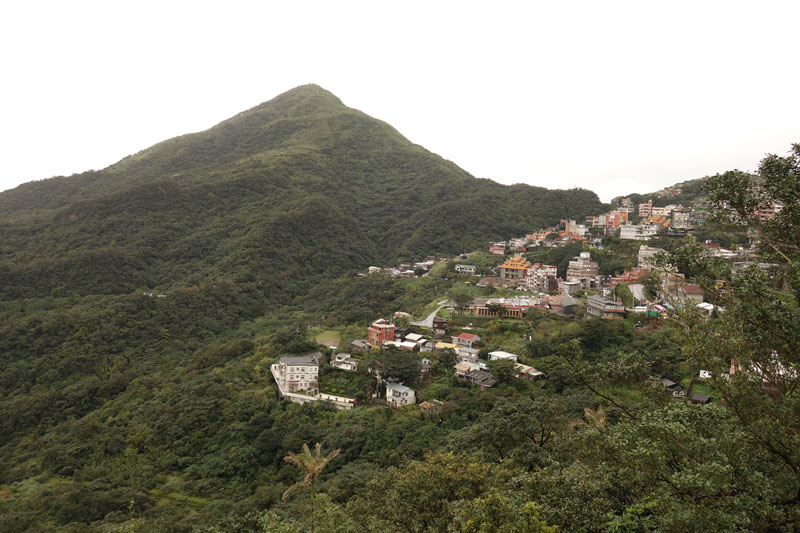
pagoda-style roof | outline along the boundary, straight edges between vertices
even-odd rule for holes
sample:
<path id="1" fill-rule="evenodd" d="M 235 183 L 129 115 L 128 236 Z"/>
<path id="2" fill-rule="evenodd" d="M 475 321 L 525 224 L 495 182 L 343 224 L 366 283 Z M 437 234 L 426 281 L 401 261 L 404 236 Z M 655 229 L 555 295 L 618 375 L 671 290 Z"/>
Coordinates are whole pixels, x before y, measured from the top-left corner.
<path id="1" fill-rule="evenodd" d="M 514 257 L 510 258 L 503 263 L 499 268 L 509 269 L 514 270 L 529 270 L 532 266 L 530 262 L 529 262 L 520 255 L 515 255 Z"/>

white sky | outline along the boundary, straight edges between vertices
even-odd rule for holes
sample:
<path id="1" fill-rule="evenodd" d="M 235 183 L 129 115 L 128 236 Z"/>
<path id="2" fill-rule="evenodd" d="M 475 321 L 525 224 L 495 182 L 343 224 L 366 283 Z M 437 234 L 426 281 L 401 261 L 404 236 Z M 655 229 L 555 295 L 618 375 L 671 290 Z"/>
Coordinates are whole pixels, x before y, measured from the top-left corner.
<path id="1" fill-rule="evenodd" d="M 167 138 L 204 129 L 303 83 L 316 83 L 336 94 L 344 103 L 391 124 L 412 141 L 452 161 L 474 175 L 506 183 L 521 182 L 553 188 L 587 187 L 605 199 L 631 192 L 647 193 L 673 183 L 735 168 L 752 171 L 765 153 L 786 153 L 792 142 L 800 142 L 799 1 L 767 2 L 641 2 L 487 2 L 403 1 L 247 2 L 109 1 L 4 2 L 0 10 L 0 191 L 31 180 L 101 168 Z"/>

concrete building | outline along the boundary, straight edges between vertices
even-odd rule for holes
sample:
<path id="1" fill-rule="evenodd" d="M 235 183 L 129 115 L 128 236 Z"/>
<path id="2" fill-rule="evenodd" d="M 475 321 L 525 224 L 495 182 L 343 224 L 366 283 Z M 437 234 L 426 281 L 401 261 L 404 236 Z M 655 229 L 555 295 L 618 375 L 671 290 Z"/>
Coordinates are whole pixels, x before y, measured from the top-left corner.
<path id="1" fill-rule="evenodd" d="M 368 343 L 374 347 L 380 347 L 387 342 L 393 342 L 395 339 L 395 325 L 387 320 L 379 319 L 372 323 L 368 329 Z"/>
<path id="2" fill-rule="evenodd" d="M 591 279 L 598 275 L 599 269 L 598 263 L 591 260 L 591 254 L 588 252 L 582 252 L 570 262 L 569 261 L 566 277 L 567 281 L 580 280 L 586 278 Z"/>
<path id="3" fill-rule="evenodd" d="M 412 405 L 416 403 L 414 390 L 399 383 L 385 382 L 386 390 L 386 402 L 393 406 L 398 407 L 406 405 Z"/>
<path id="4" fill-rule="evenodd" d="M 611 319 L 624 318 L 625 312 L 624 305 L 620 302 L 613 301 L 597 295 L 592 295 L 587 298 L 587 304 L 586 311 L 587 315 L 593 317 Z"/>

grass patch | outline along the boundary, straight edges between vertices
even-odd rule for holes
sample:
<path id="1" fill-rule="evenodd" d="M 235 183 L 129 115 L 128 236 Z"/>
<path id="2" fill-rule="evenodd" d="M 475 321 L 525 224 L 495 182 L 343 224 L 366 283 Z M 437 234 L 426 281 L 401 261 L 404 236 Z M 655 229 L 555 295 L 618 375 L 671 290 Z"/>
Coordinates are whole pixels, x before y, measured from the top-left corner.
<path id="1" fill-rule="evenodd" d="M 369 386 L 374 384 L 374 378 L 359 372 L 350 372 L 336 369 L 328 372 L 319 378 L 319 387 L 321 392 L 346 396 L 353 397 L 359 392 L 366 392 Z"/>
<path id="2" fill-rule="evenodd" d="M 329 330 L 324 330 L 314 336 L 316 342 L 325 346 L 338 346 L 340 341 L 340 332 L 336 330 L 328 329 Z"/>

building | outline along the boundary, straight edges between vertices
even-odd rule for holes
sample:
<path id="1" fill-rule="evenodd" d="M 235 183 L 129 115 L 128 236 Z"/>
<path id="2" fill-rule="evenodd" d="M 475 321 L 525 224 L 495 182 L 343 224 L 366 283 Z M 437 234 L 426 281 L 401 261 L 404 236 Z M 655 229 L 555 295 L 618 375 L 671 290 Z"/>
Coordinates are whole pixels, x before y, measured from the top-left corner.
<path id="1" fill-rule="evenodd" d="M 393 406 L 398 407 L 408 405 L 412 405 L 416 403 L 414 390 L 399 383 L 388 382 L 385 382 L 386 390 L 386 402 Z"/>
<path id="2" fill-rule="evenodd" d="M 644 244 L 639 247 L 638 253 L 638 268 L 649 268 L 654 266 L 654 256 L 659 253 L 666 251 L 660 248 L 654 247 L 650 247 Z"/>
<path id="3" fill-rule="evenodd" d="M 282 395 L 287 397 L 287 393 L 297 393 L 301 395 L 316 396 L 319 392 L 318 378 L 319 374 L 319 358 L 314 354 L 293 357 L 282 357 L 278 362 L 271 365 L 271 372 Z M 293 400 L 303 404 L 303 400 L 290 397 Z M 307 401 L 313 401 L 313 399 L 308 399 Z"/>
<path id="4" fill-rule="evenodd" d="M 499 277 L 503 280 L 521 280 L 527 277 L 532 265 L 520 255 L 515 255 L 514 257 L 510 258 L 498 267 Z"/>
<path id="5" fill-rule="evenodd" d="M 559 293 L 563 295 L 571 296 L 575 294 L 581 290 L 581 286 L 580 282 L 576 281 L 562 281 L 558 283 Z"/>
<path id="6" fill-rule="evenodd" d="M 368 329 L 368 342 L 370 346 L 376 347 L 380 347 L 387 342 L 393 342 L 395 339 L 395 324 L 383 319 L 377 319 Z"/>
<path id="7" fill-rule="evenodd" d="M 624 304 L 596 295 L 587 296 L 587 303 L 586 312 L 588 316 L 593 317 L 611 319 L 624 318 L 625 312 Z"/>
<path id="8" fill-rule="evenodd" d="M 513 361 L 516 363 L 518 360 L 518 355 L 499 350 L 495 351 L 489 353 L 489 360 L 508 359 Z"/>
<path id="9" fill-rule="evenodd" d="M 354 358 L 348 353 L 339 353 L 331 356 L 330 365 L 335 368 L 348 371 L 357 371 L 358 369 L 359 360 Z"/>
<path id="10" fill-rule="evenodd" d="M 495 385 L 497 382 L 489 372 L 482 370 L 469 370 L 464 376 L 469 382 L 480 387 L 483 390 L 487 389 Z"/>
<path id="11" fill-rule="evenodd" d="M 657 235 L 660 227 L 658 224 L 641 224 L 637 225 L 625 225 L 620 228 L 620 239 L 637 240 L 648 240 L 652 237 Z"/>
<path id="12" fill-rule="evenodd" d="M 497 255 L 504 255 L 506 250 L 506 242 L 500 242 L 498 243 L 494 243 L 490 245 L 489 250 L 490 254 Z"/>
<path id="13" fill-rule="evenodd" d="M 474 343 L 480 342 L 480 336 L 466 332 L 462 332 L 457 336 L 452 336 L 452 343 L 460 347 L 465 347 L 472 348 Z"/>
<path id="14" fill-rule="evenodd" d="M 676 205 L 673 204 L 662 207 L 653 207 L 651 210 L 651 215 L 649 216 L 654 216 L 671 217 L 674 211 L 678 209 L 682 209 L 682 205 Z"/>
<path id="15" fill-rule="evenodd" d="M 517 377 L 523 378 L 532 381 L 537 381 L 545 378 L 546 377 L 544 373 L 538 370 L 533 367 L 519 363 L 515 365 L 517 372 Z"/>
<path id="16" fill-rule="evenodd" d="M 583 279 L 592 279 L 598 275 L 599 269 L 598 263 L 591 260 L 591 256 L 590 252 L 581 252 L 579 256 L 575 257 L 569 262 L 566 277 L 567 281 L 580 281 Z"/>
<path id="17" fill-rule="evenodd" d="M 472 275 L 476 275 L 477 269 L 476 265 L 458 264 L 455 267 L 455 271 L 460 274 Z"/>
<path id="18" fill-rule="evenodd" d="M 350 345 L 352 350 L 358 353 L 363 353 L 367 352 L 371 349 L 371 345 L 369 343 L 367 339 L 356 339 L 351 341 Z"/>
<path id="19" fill-rule="evenodd" d="M 693 229 L 692 217 L 692 213 L 689 211 L 679 211 L 677 210 L 672 212 L 672 220 L 671 227 L 678 229 Z"/>
<path id="20" fill-rule="evenodd" d="M 639 217 L 647 217 L 651 216 L 653 207 L 652 200 L 648 200 L 648 202 L 644 203 L 640 203 L 638 207 L 638 211 Z"/>
<path id="21" fill-rule="evenodd" d="M 464 362 L 477 363 L 479 358 L 479 350 L 476 348 L 462 347 L 458 347 L 457 352 L 457 357 L 459 362 Z"/>
<path id="22" fill-rule="evenodd" d="M 698 304 L 703 303 L 704 299 L 704 292 L 700 286 L 695 284 L 687 284 L 685 285 L 678 286 L 677 291 L 677 298 L 682 301 Z"/>
<path id="23" fill-rule="evenodd" d="M 558 295 L 546 297 L 548 305 L 550 306 L 550 310 L 555 313 L 566 316 L 574 315 L 577 307 L 577 300 L 568 295 Z"/>
<path id="24" fill-rule="evenodd" d="M 432 332 L 434 336 L 434 339 L 439 339 L 443 337 L 446 333 L 446 331 L 449 326 L 449 322 L 447 318 L 439 317 L 434 317 L 433 322 Z"/>

